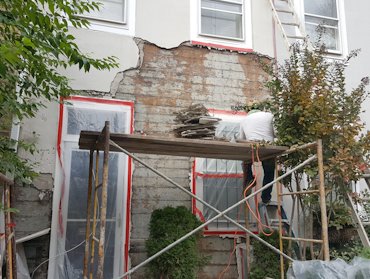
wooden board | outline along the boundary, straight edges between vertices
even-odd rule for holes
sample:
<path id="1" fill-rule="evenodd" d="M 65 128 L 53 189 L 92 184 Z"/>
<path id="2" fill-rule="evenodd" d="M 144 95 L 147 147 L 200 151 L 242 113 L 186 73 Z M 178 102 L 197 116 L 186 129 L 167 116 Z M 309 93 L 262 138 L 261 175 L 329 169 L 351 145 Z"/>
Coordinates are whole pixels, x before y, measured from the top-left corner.
<path id="1" fill-rule="evenodd" d="M 251 142 L 239 141 L 235 143 L 223 141 L 175 138 L 169 138 L 137 135 L 117 134 L 111 134 L 110 139 L 123 148 L 132 153 L 154 154 L 163 155 L 194 157 L 239 160 L 251 161 L 252 151 Z M 79 144 L 79 148 L 89 150 L 94 147 L 100 133 L 100 132 L 81 131 L 80 135 Z M 259 156 L 261 160 L 278 156 L 288 149 L 287 147 L 268 145 L 270 146 L 259 146 Z M 103 144 L 99 143 L 97 145 L 98 149 L 103 150 Z M 110 150 L 113 151 L 119 151 L 111 145 Z"/>

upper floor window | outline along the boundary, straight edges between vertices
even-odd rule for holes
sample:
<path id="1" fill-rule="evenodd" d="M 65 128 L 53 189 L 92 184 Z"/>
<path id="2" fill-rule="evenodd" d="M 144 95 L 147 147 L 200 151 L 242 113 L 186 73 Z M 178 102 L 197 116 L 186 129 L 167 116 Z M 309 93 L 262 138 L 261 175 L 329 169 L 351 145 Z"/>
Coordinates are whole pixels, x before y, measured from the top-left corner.
<path id="1" fill-rule="evenodd" d="M 85 16 L 87 17 L 99 20 L 111 22 L 116 23 L 125 24 L 126 22 L 126 0 L 100 0 L 98 1 L 102 4 L 99 11 L 96 10 L 89 13 Z"/>
<path id="2" fill-rule="evenodd" d="M 320 24 L 322 32 L 322 41 L 326 46 L 329 52 L 340 52 L 342 51 L 340 31 L 340 13 L 338 4 L 338 0 L 304 0 L 305 20 L 305 26 L 307 35 L 314 41 L 316 41 L 319 34 L 318 27 Z"/>
<path id="3" fill-rule="evenodd" d="M 224 37 L 225 38 L 238 39 L 242 40 L 244 38 L 243 17 L 244 17 L 243 0 L 226 1 L 224 0 L 201 0 L 201 34 L 204 35 Z"/>
<path id="4" fill-rule="evenodd" d="M 222 49 L 226 49 L 244 52 L 252 52 L 252 30 L 251 7 L 251 0 L 192 0 L 190 3 L 190 20 L 191 40 L 193 44 Z"/>
<path id="5" fill-rule="evenodd" d="M 132 36 L 134 36 L 135 32 L 134 26 L 135 20 L 135 16 L 136 0 L 87 0 L 90 1 L 95 1 L 100 3 L 100 9 L 92 11 L 91 12 L 80 15 L 90 20 L 90 24 L 89 28 L 93 30 L 115 33 Z"/>

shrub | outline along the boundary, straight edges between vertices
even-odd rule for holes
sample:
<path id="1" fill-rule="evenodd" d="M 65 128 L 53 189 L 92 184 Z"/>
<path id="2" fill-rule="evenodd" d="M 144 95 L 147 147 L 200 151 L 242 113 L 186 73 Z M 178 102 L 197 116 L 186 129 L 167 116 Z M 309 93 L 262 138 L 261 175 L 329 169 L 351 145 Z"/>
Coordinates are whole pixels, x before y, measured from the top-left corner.
<path id="1" fill-rule="evenodd" d="M 199 231 L 157 258 L 149 264 L 149 274 L 154 278 L 189 279 L 196 278 L 196 273 L 199 268 L 206 263 L 206 258 L 199 253 L 198 242 L 201 234 Z M 181 206 L 175 208 L 171 207 L 167 207 L 153 211 L 150 222 L 150 236 L 146 243 L 147 252 L 148 256 L 151 256 L 175 241 L 190 231 L 197 227 L 202 223 L 186 208 Z"/>

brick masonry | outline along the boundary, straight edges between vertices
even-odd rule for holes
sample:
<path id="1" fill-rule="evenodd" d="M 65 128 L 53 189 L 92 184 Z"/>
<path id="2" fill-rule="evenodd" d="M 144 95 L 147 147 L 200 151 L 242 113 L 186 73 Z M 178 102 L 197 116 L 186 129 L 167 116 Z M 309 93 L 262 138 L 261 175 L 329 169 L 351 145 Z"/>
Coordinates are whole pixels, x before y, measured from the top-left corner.
<path id="1" fill-rule="evenodd" d="M 141 51 L 142 63 L 140 68 L 125 71 L 115 93 L 116 98 L 135 101 L 135 131 L 149 135 L 172 136 L 171 132 L 175 112 L 194 103 L 202 103 L 208 108 L 230 110 L 232 105 L 254 99 L 264 99 L 268 93 L 263 84 L 267 77 L 257 62 L 258 55 L 250 53 L 245 54 L 183 45 L 173 49 L 162 49 L 156 46 L 139 40 L 138 44 Z M 136 265 L 146 258 L 145 241 L 149 235 L 148 226 L 151 212 L 155 209 L 170 205 L 174 206 L 184 205 L 190 208 L 191 204 L 190 198 L 171 185 L 139 165 L 135 165 L 133 177 L 131 241 L 130 257 L 132 266 Z M 212 256 L 210 262 L 199 274 L 199 278 L 217 278 L 220 271 L 224 269 L 227 264 L 232 247 L 232 240 L 215 237 L 207 237 L 202 242 L 201 247 L 205 254 Z M 191 162 L 190 158 L 149 155 L 140 155 L 140 157 L 151 164 L 188 189 L 190 181 Z M 237 278 L 236 264 L 233 260 L 230 270 L 223 278 Z M 134 273 L 132 278 L 144 278 L 145 268 Z"/>
<path id="2" fill-rule="evenodd" d="M 53 179 L 51 174 L 39 174 L 39 176 L 35 178 L 32 185 L 18 186 L 15 187 L 14 196 L 15 198 L 13 207 L 20 211 L 15 215 L 16 229 L 16 238 L 18 239 L 51 227 L 51 216 Z M 29 271 L 31 272 L 41 263 L 48 259 L 49 255 L 50 234 L 23 243 Z M 48 264 L 46 263 L 37 269 L 33 277 L 35 279 L 42 279 L 47 277 L 47 272 Z"/>

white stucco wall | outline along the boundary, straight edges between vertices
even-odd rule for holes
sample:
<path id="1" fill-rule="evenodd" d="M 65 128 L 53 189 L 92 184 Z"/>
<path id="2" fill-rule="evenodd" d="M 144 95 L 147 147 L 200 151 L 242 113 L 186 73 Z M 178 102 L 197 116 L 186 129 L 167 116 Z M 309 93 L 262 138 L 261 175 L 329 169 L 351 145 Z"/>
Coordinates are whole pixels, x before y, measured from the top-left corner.
<path id="1" fill-rule="evenodd" d="M 75 36 L 77 44 L 83 52 L 88 54 L 95 58 L 101 58 L 109 56 L 113 56 L 118 57 L 119 67 L 111 70 L 112 71 L 99 71 L 92 68 L 89 73 L 84 73 L 84 71 L 79 71 L 78 67 L 76 66 L 66 70 L 61 70 L 61 73 L 66 75 L 71 81 L 72 88 L 78 90 L 91 90 L 109 92 L 112 81 L 118 72 L 137 66 L 139 55 L 139 51 L 137 46 L 132 37 L 108 32 L 83 29 L 71 29 L 71 34 Z"/>
<path id="2" fill-rule="evenodd" d="M 23 120 L 20 129 L 20 139 L 29 142 L 35 143 L 38 150 L 39 151 L 33 154 L 20 151 L 21 157 L 32 163 L 36 163 L 34 170 L 40 173 L 54 173 L 55 169 L 55 164 L 57 140 L 58 122 L 58 102 L 49 102 L 45 100 L 46 107 L 40 109 L 35 118 Z"/>
<path id="3" fill-rule="evenodd" d="M 370 21 L 369 13 L 370 9 L 370 2 L 367 0 L 359 0 L 357 1 L 345 1 L 346 23 L 348 47 L 349 51 L 356 49 L 361 49 L 359 56 L 351 61 L 346 73 L 348 90 L 349 90 L 357 86 L 362 78 L 366 76 L 370 76 L 370 39 L 369 35 Z M 362 118 L 366 123 L 366 128 L 370 131 L 370 97 L 364 102 L 363 109 L 367 111 L 362 114 Z"/>
<path id="4" fill-rule="evenodd" d="M 274 58 L 273 32 L 274 27 L 273 23 L 273 19 L 270 4 L 269 6 L 269 1 L 252 0 L 251 4 L 252 12 L 253 47 L 254 51 Z M 281 36 L 278 33 L 277 36 Z"/>
<path id="5" fill-rule="evenodd" d="M 155 0 L 157 1 L 149 0 L 136 0 L 136 17 L 135 36 L 143 39 L 155 44 L 160 47 L 167 48 L 172 48 L 177 46 L 182 42 L 190 40 L 190 1 L 196 1 L 194 0 Z"/>

